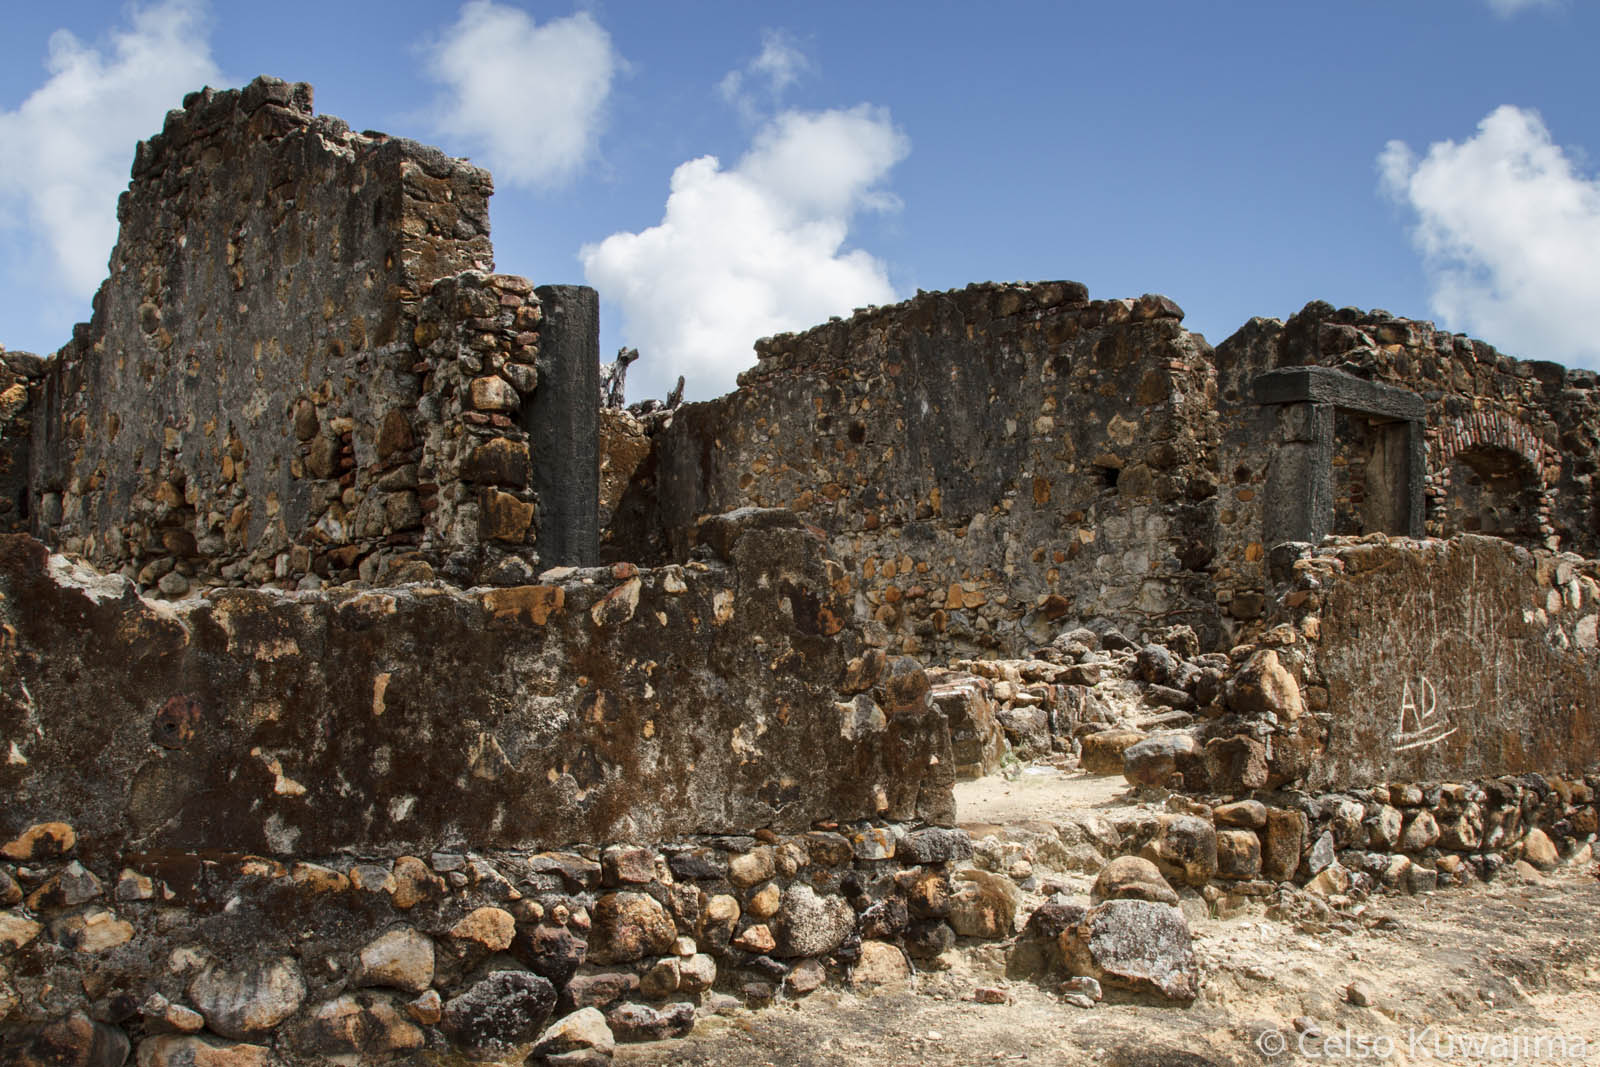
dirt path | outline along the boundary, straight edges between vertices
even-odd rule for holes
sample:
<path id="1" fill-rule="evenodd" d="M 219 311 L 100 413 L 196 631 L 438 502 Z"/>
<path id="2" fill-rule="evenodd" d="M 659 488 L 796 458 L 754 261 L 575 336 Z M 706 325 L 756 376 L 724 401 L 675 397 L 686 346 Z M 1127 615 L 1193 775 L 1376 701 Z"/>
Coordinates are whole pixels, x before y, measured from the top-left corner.
<path id="1" fill-rule="evenodd" d="M 1590 871 L 1567 868 L 1536 882 L 1506 881 L 1415 896 L 1374 897 L 1346 929 L 1267 918 L 1259 907 L 1219 921 L 1187 907 L 1203 976 L 1201 997 L 1191 1008 L 1104 1003 L 1091 1010 L 1076 1009 L 1034 983 L 1005 980 L 1003 946 L 983 945 L 960 952 L 949 971 L 918 974 L 915 991 L 865 997 L 827 989 L 797 1003 L 703 1019 L 685 1041 L 618 1048 L 617 1062 L 738 1067 L 869 1064 L 878 1067 L 1005 1063 L 1052 1064 L 1100 1063 L 1123 1067 L 1198 1067 L 1202 1065 L 1343 1061 L 1396 1063 L 1600 1062 L 1600 885 Z M 959 810 L 972 829 L 1068 816 L 1087 807 L 1107 814 L 1135 803 L 1119 780 L 1044 772 L 962 784 Z M 1345 989 L 1359 979 L 1372 985 L 1373 1005 L 1359 1008 L 1346 999 Z M 972 995 L 978 986 L 1000 986 L 1010 995 L 1005 1004 L 977 1004 Z M 1296 1032 L 1295 1018 L 1316 1024 L 1311 1036 Z"/>
<path id="2" fill-rule="evenodd" d="M 1492 1062 L 1512 1057 L 1467 1055 L 1462 1042 L 1500 1035 L 1524 1034 L 1524 1063 L 1532 1036 L 1565 1037 L 1570 1054 L 1583 1042 L 1587 1056 L 1546 1056 L 1547 1061 L 1600 1063 L 1600 940 L 1595 937 L 1600 884 L 1577 871 L 1537 884 L 1442 891 L 1414 898 L 1384 899 L 1374 906 L 1391 917 L 1379 926 L 1313 936 L 1256 915 L 1195 924 L 1196 947 L 1204 972 L 1202 997 L 1190 1008 L 1104 1004 L 1090 1011 L 1070 1007 L 1032 983 L 1004 983 L 998 950 L 978 950 L 949 972 L 918 976 L 919 992 L 869 997 L 825 990 L 795 1005 L 705 1019 L 690 1038 L 668 1044 L 619 1048 L 618 1063 L 674 1063 L 726 1067 L 875 1064 L 881 1066 L 992 1063 L 1067 1064 L 1089 1062 L 1135 1067 L 1307 1062 L 1320 1058 L 1298 1054 L 1293 1019 L 1314 1018 L 1324 1036 L 1306 1039 L 1306 1049 L 1324 1059 L 1390 1062 Z M 1339 1055 L 1344 1034 L 1393 1042 L 1389 1055 Z M 1357 1008 L 1344 1000 L 1344 989 L 1358 978 L 1372 983 L 1378 996 L 1374 1007 Z M 1012 1002 L 985 1006 L 970 1000 L 975 986 L 1003 984 Z M 1283 1056 L 1265 1057 L 1280 1036 L 1291 1046 Z"/>

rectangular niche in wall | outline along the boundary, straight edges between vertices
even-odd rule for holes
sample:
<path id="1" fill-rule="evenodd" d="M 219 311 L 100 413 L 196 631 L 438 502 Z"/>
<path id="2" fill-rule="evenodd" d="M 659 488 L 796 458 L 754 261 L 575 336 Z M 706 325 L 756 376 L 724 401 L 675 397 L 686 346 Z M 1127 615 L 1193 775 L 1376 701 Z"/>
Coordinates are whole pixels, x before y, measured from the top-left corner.
<path id="1" fill-rule="evenodd" d="M 1404 535 L 1409 533 L 1408 483 L 1409 473 L 1408 430 L 1410 423 L 1337 407 L 1334 413 L 1334 432 L 1331 482 L 1333 510 L 1332 534 L 1355 535 L 1376 532 Z"/>

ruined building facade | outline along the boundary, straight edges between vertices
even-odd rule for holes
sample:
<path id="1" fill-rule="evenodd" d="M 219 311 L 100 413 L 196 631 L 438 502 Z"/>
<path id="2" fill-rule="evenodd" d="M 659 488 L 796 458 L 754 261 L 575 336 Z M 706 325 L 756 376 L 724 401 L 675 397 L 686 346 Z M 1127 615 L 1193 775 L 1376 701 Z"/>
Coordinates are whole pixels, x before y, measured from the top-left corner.
<path id="1" fill-rule="evenodd" d="M 408 140 L 353 132 L 337 119 L 312 115 L 308 87 L 259 82 L 240 92 L 195 94 L 139 152 L 119 212 L 123 230 L 91 319 L 49 363 L 6 356 L 5 521 L 160 596 L 184 596 L 191 588 L 396 583 L 440 577 L 458 584 L 521 584 L 551 564 L 682 561 L 701 518 L 746 505 L 788 508 L 825 533 L 830 553 L 846 567 L 855 616 L 892 652 L 1023 652 L 1074 622 L 1103 620 L 1137 630 L 1186 623 L 1220 649 L 1266 614 L 1272 544 L 1369 533 L 1442 537 L 1475 531 L 1553 550 L 1600 553 L 1600 518 L 1594 495 L 1596 375 L 1509 357 L 1425 323 L 1313 303 L 1285 323 L 1257 318 L 1216 348 L 1181 327 L 1182 311 L 1164 297 L 1094 301 L 1076 282 L 969 286 L 763 341 L 735 393 L 645 421 L 597 408 L 597 308 L 593 291 L 492 273 L 487 173 Z"/>
<path id="2" fill-rule="evenodd" d="M 714 982 L 754 1002 L 942 952 L 958 938 L 1000 941 L 1024 930 L 1015 892 L 956 827 L 954 779 L 995 771 L 1002 751 L 1072 753 L 1083 765 L 1261 813 L 1247 825 L 1165 815 L 1095 843 L 1109 854 L 1162 853 L 1178 818 L 1240 849 L 1184 876 L 1246 898 L 1340 872 L 1391 887 L 1424 888 L 1496 866 L 1531 841 L 1573 852 L 1600 832 L 1600 517 L 1596 375 L 1509 357 L 1421 322 L 1313 303 L 1285 322 L 1257 318 L 1213 350 L 1165 296 L 1094 300 L 1077 282 L 969 285 L 762 341 L 736 392 L 704 403 L 629 411 L 601 404 L 596 293 L 494 272 L 488 225 L 489 174 L 430 148 L 313 114 L 309 87 L 262 78 L 240 91 L 194 93 L 137 152 L 115 252 L 89 321 L 50 359 L 0 350 L 0 840 L 0 1055 L 37 1063 L 74 1042 L 118 1063 L 137 1040 L 140 1063 L 317 1062 L 526 1045 L 556 1008 L 596 1007 L 633 1038 L 682 1031 Z M 1182 727 L 1147 739 L 1107 721 L 1111 696 Z"/>

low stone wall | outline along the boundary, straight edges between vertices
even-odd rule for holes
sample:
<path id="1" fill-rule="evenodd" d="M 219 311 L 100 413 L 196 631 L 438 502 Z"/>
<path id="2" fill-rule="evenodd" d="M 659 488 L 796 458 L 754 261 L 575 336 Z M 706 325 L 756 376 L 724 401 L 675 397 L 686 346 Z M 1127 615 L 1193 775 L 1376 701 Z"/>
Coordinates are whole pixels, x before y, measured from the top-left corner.
<path id="1" fill-rule="evenodd" d="M 0 835 L 68 813 L 82 836 L 109 851 L 212 848 L 287 856 L 356 847 L 387 855 L 446 846 L 533 847 L 575 840 L 664 840 L 681 833 L 805 829 L 818 819 L 887 818 L 947 823 L 953 816 L 948 731 L 920 667 L 869 651 L 830 587 L 838 568 L 820 555 L 820 544 L 786 512 L 746 512 L 705 524 L 706 546 L 685 566 L 551 571 L 537 585 L 464 591 L 435 585 L 338 592 L 219 591 L 166 606 L 140 599 L 123 579 L 94 575 L 22 536 L 0 541 L 0 745 L 10 754 L 0 765 Z"/>
<path id="2" fill-rule="evenodd" d="M 1313 790 L 1368 786 L 1387 781 L 1463 780 L 1532 772 L 1579 778 L 1600 768 L 1600 646 L 1595 633 L 1600 617 L 1600 561 L 1523 549 L 1495 538 L 1464 535 L 1443 542 L 1374 538 L 1283 550 L 1289 584 L 1278 599 L 1291 623 L 1267 634 L 1275 656 L 1308 696 L 1304 707 L 1318 725 L 1306 730 L 1278 708 L 1272 733 L 1323 735 L 1304 759 L 1303 782 Z"/>
<path id="3" fill-rule="evenodd" d="M 1519 861 L 1544 872 L 1594 846 L 1597 828 L 1596 777 L 1572 779 L 1532 774 L 1469 782 L 1401 783 L 1315 795 L 1270 792 L 1207 803 L 1174 794 L 1171 813 L 1150 818 L 1123 837 L 1121 851 L 1150 859 L 1174 885 L 1214 886 L 1217 891 L 1243 896 L 1269 896 L 1283 881 L 1302 885 L 1323 896 L 1386 890 L 1411 893 L 1491 879 Z"/>
<path id="4" fill-rule="evenodd" d="M 870 822 L 793 834 L 688 838 L 648 847 L 618 845 L 543 852 L 444 850 L 389 859 L 355 856 L 273 857 L 227 852 L 114 853 L 59 821 L 29 828 L 0 846 L 0 1049 L 6 1063 L 118 1063 L 136 1045 L 139 1064 L 322 1064 L 337 1056 L 371 1063 L 418 1052 L 506 1056 L 535 1042 L 550 1020 L 585 1009 L 600 1014 L 617 1041 L 679 1036 L 720 999 L 751 1005 L 807 995 L 828 980 L 868 988 L 906 983 L 914 960 L 936 957 L 962 938 L 1004 939 L 1014 933 L 1017 895 L 1002 877 L 965 868 L 972 844 L 960 831 Z"/>

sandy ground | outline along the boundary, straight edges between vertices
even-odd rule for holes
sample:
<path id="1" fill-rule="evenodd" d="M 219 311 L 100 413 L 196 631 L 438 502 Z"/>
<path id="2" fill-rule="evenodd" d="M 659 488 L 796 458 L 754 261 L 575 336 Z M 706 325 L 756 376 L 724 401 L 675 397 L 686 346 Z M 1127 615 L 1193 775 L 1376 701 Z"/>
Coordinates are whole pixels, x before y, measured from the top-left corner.
<path id="1" fill-rule="evenodd" d="M 1342 1061 L 1396 1063 L 1600 1063 L 1600 884 L 1587 863 L 1534 882 L 1507 881 L 1416 896 L 1375 896 L 1350 922 L 1302 924 L 1267 918 L 1259 907 L 1219 921 L 1187 907 L 1203 976 L 1201 998 L 1189 1008 L 1108 1002 L 1089 1010 L 1072 1007 L 1033 981 L 1006 981 L 1004 947 L 984 944 L 960 952 L 949 970 L 916 975 L 915 990 L 867 997 L 828 988 L 796 1003 L 702 1019 L 687 1040 L 618 1048 L 617 1062 L 757 1067 L 764 1065 L 1076 1064 L 1085 1062 L 1137 1067 Z M 1056 821 L 1089 807 L 1107 814 L 1134 802 L 1122 781 L 1050 771 L 962 784 L 957 797 L 963 823 L 975 831 L 1041 818 Z M 1377 992 L 1373 1006 L 1359 1008 L 1346 1000 L 1345 989 L 1360 978 Z M 1010 1002 L 992 1005 L 973 1002 L 978 986 L 1002 986 Z M 1295 1030 L 1296 1018 L 1316 1024 L 1309 1035 Z"/>

